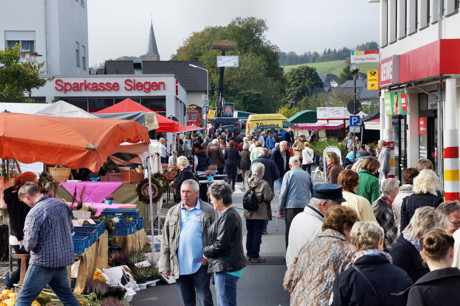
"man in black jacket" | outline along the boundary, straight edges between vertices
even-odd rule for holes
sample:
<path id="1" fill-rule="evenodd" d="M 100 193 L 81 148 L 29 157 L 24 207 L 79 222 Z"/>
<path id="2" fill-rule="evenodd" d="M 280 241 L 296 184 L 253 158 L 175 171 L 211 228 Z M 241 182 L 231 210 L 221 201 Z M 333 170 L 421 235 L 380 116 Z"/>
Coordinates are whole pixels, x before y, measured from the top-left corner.
<path id="1" fill-rule="evenodd" d="M 279 177 L 276 181 L 279 191 L 281 190 L 282 182 L 285 173 L 290 170 L 289 165 L 290 154 L 287 148 L 287 142 L 285 141 L 281 141 L 280 144 L 279 148 L 275 148 L 272 152 L 272 159 L 275 163 L 278 169 L 279 173 Z"/>
<path id="2" fill-rule="evenodd" d="M 256 162 L 260 162 L 260 163 L 264 164 L 265 168 L 264 175 L 263 179 L 267 181 L 269 183 L 270 187 L 274 193 L 274 183 L 280 176 L 280 174 L 278 168 L 273 160 L 271 160 L 268 156 L 268 151 L 266 148 L 262 148 L 259 152 L 259 157 L 252 162 L 252 164 Z M 249 175 L 250 177 L 252 174 L 250 170 Z"/>

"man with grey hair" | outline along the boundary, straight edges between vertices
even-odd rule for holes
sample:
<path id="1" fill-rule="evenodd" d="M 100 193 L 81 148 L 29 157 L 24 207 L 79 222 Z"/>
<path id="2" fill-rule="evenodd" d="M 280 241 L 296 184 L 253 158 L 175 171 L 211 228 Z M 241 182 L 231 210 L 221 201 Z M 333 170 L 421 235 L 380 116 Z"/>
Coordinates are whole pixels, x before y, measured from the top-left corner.
<path id="1" fill-rule="evenodd" d="M 73 264 L 75 260 L 72 236 L 73 229 L 72 222 L 73 215 L 69 207 L 61 200 L 55 198 L 51 198 L 40 193 L 38 186 L 34 183 L 26 183 L 19 189 L 18 194 L 19 199 L 32 208 L 27 215 L 24 227 L 24 234 L 23 245 L 26 251 L 30 251 L 31 257 L 25 279 L 15 305 L 30 305 L 48 283 L 64 305 L 71 305 L 75 306 L 80 305 L 69 285 L 68 278 L 67 267 Z"/>
<path id="2" fill-rule="evenodd" d="M 285 218 L 285 235 L 286 249 L 288 245 L 289 230 L 291 223 L 295 216 L 303 211 L 306 205 L 309 203 L 312 196 L 313 188 L 311 177 L 307 172 L 302 170 L 300 159 L 296 156 L 294 156 L 289 159 L 290 172 L 289 170 L 284 177 L 279 197 L 280 204 L 279 209 L 279 216 Z"/>
<path id="3" fill-rule="evenodd" d="M 252 164 L 258 162 L 262 163 L 265 167 L 264 175 L 263 179 L 267 181 L 269 185 L 273 192 L 274 192 L 274 183 L 279 177 L 280 176 L 279 171 L 276 165 L 273 160 L 271 160 L 268 156 L 269 152 L 267 148 L 262 148 L 259 152 L 258 158 L 253 161 Z M 248 176 L 252 175 L 251 169 Z"/>
<path id="4" fill-rule="evenodd" d="M 199 199 L 199 185 L 194 179 L 188 179 L 183 182 L 181 186 L 181 202 L 170 208 L 167 214 L 163 230 L 163 236 L 161 246 L 161 254 L 159 262 L 159 270 L 165 278 L 173 276 L 176 280 L 182 299 L 184 305 L 213 305 L 212 296 L 210 289 L 210 279 L 211 275 L 207 273 L 207 261 L 203 256 L 203 247 L 208 245 L 207 236 L 206 234 L 208 229 L 216 219 L 217 215 L 213 207 L 209 204 Z"/>
<path id="5" fill-rule="evenodd" d="M 286 263 L 287 267 L 293 264 L 295 259 L 298 255 L 298 253 L 305 243 L 313 241 L 316 236 L 322 232 L 322 228 L 325 213 L 332 207 L 346 201 L 342 195 L 342 186 L 337 184 L 324 183 L 314 185 L 313 190 L 313 197 L 310 201 L 309 205 L 305 206 L 304 211 L 296 215 L 291 224 L 289 234 L 288 245 L 286 255 Z"/>
<path id="6" fill-rule="evenodd" d="M 454 246 L 454 255 L 452 267 L 460 268 L 460 230 L 458 230 L 460 227 L 460 201 L 445 201 L 438 206 L 437 210 L 443 213 L 446 217 L 448 225 L 445 229 L 448 233 L 452 235 L 455 241 Z"/>

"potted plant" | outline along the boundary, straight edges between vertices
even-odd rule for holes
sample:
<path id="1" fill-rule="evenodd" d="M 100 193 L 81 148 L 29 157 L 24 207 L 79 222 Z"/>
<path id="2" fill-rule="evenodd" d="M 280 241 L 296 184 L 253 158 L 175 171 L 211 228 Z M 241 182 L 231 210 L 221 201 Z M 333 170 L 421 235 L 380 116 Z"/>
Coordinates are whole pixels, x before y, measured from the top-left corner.
<path id="1" fill-rule="evenodd" d="M 132 269 L 132 270 L 134 278 L 136 281 L 140 289 L 146 289 L 147 283 L 146 285 L 147 278 L 148 278 L 150 274 L 149 267 L 145 267 L 139 268 L 136 267 Z"/>

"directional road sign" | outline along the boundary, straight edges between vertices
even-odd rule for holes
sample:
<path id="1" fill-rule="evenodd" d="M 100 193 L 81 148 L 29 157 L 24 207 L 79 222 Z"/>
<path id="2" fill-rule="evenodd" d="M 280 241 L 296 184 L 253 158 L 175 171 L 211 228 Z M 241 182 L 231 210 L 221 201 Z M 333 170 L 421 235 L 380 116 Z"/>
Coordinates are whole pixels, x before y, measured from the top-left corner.
<path id="1" fill-rule="evenodd" d="M 361 124 L 361 120 L 360 116 L 350 116 L 350 126 L 360 126 Z"/>

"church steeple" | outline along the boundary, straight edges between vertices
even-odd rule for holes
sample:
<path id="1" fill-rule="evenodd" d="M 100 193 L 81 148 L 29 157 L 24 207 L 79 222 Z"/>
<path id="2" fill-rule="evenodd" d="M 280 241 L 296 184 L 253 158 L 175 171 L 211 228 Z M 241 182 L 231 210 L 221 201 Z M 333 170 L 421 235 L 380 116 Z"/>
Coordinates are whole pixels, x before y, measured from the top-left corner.
<path id="1" fill-rule="evenodd" d="M 151 61 L 159 61 L 160 59 L 160 55 L 159 55 L 155 37 L 153 27 L 153 22 L 151 22 L 150 33 L 149 37 L 149 41 L 146 56 L 145 54 L 144 60 Z"/>

